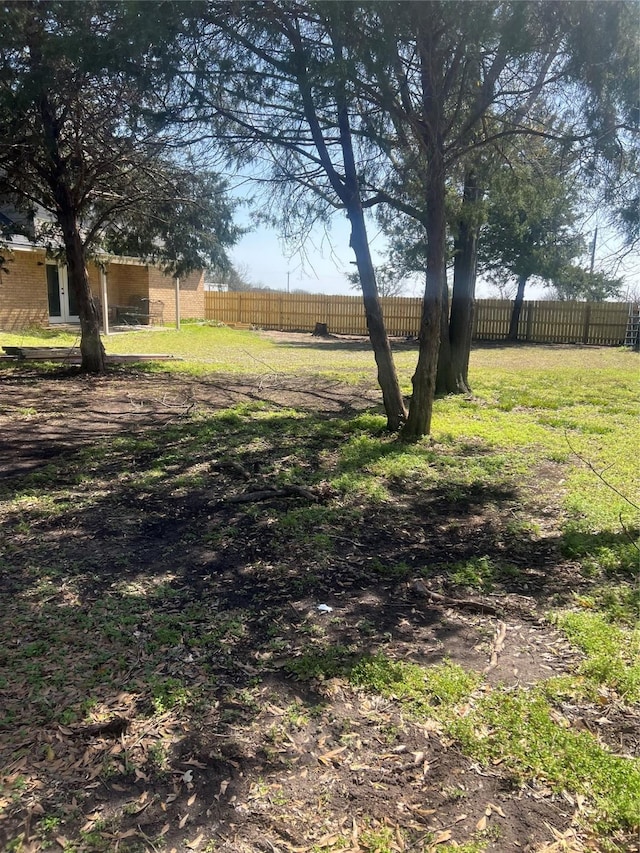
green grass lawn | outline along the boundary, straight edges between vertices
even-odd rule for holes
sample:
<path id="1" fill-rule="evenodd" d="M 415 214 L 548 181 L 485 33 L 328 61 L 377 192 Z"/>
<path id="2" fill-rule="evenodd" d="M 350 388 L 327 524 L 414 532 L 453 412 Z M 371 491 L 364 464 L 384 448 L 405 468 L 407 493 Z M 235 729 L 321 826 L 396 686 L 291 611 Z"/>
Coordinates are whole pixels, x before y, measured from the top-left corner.
<path id="1" fill-rule="evenodd" d="M 353 378 L 355 373 L 375 382 L 375 367 L 367 340 L 362 338 L 362 346 L 354 347 L 324 345 L 308 335 L 308 345 L 276 343 L 255 332 L 234 330 L 224 326 L 184 322 L 180 331 L 169 327 L 113 333 L 104 339 L 105 349 L 109 354 L 152 353 L 171 354 L 185 360 L 183 365 L 172 365 L 170 369 L 208 372 L 214 364 L 215 369 L 233 372 L 266 372 L 270 367 L 279 372 L 304 374 L 340 375 L 343 380 Z M 586 348 L 555 345 L 520 346 L 503 348 L 495 346 L 475 350 L 472 357 L 472 370 L 494 370 L 508 386 L 519 387 L 517 377 L 533 370 L 535 374 L 556 370 L 560 364 L 577 378 L 585 378 L 595 370 L 633 369 L 633 354 L 617 348 L 593 347 Z M 78 334 L 52 329 L 32 329 L 17 333 L 0 332 L 0 345 L 27 346 L 72 346 L 79 343 Z M 404 348 L 394 354 L 403 385 L 408 394 L 410 387 L 410 377 L 415 365 L 417 351 Z"/>
<path id="2" fill-rule="evenodd" d="M 635 464 L 640 452 L 638 429 L 640 378 L 637 354 L 615 348 L 525 345 L 514 347 L 478 347 L 471 354 L 470 378 L 474 393 L 471 399 L 452 396 L 437 402 L 432 425 L 435 441 L 458 448 L 466 443 L 504 449 L 513 464 L 527 469 L 537 458 L 561 463 L 572 462 L 567 470 L 566 499 L 568 546 L 583 557 L 580 536 L 619 529 L 620 518 L 633 527 L 637 522 L 640 493 Z M 104 340 L 108 354 L 165 353 L 184 359 L 175 363 L 157 362 L 146 369 L 206 375 L 213 371 L 237 374 L 316 376 L 375 386 L 375 363 L 366 341 L 357 347 L 328 346 L 309 337 L 306 345 L 275 342 L 257 333 L 201 324 L 184 323 L 181 330 L 169 329 L 116 333 Z M 73 345 L 78 339 L 68 332 L 36 331 L 20 333 L 0 333 L 0 345 Z M 417 351 L 403 348 L 394 354 L 403 390 L 408 394 Z M 406 450 L 407 465 L 423 464 L 423 449 Z M 371 470 L 380 480 L 391 473 L 381 461 Z M 464 461 L 465 476 L 470 477 L 469 460 Z M 394 464 L 398 465 L 398 453 L 393 454 Z"/>
<path id="3" fill-rule="evenodd" d="M 565 505 L 569 547 L 581 556 L 580 536 L 619 528 L 620 520 L 632 526 L 637 523 L 637 506 L 640 502 L 636 470 L 640 447 L 638 436 L 638 393 L 640 389 L 637 354 L 609 347 L 523 346 L 511 347 L 478 347 L 472 352 L 470 374 L 474 395 L 470 399 L 452 396 L 437 402 L 433 422 L 433 438 L 442 445 L 457 448 L 475 443 L 504 450 L 505 463 L 528 468 L 536 458 L 561 463 L 568 462 Z M 309 335 L 308 344 L 275 342 L 257 333 L 201 324 L 184 323 L 181 330 L 170 329 L 115 333 L 104 341 L 108 354 L 167 353 L 184 359 L 175 363 L 157 362 L 147 370 L 206 375 L 212 372 L 259 375 L 285 374 L 336 378 L 345 383 L 365 383 L 375 388 L 375 365 L 366 341 L 355 347 L 317 343 Z M 73 334 L 52 330 L 44 332 L 0 333 L 0 345 L 72 345 L 78 341 Z M 404 348 L 394 354 L 403 390 L 408 394 L 417 352 Z M 370 467 L 377 479 L 390 476 L 389 463 L 398 464 L 398 453 Z M 404 453 L 408 465 L 424 465 L 424 451 L 420 446 Z M 468 459 L 464 461 L 465 476 L 471 476 Z"/>
<path id="4" fill-rule="evenodd" d="M 206 669 L 193 685 L 163 671 L 166 655 L 184 644 L 197 655 L 212 650 L 224 661 L 248 639 L 250 623 L 242 608 L 219 614 L 198 588 L 185 606 L 174 603 L 187 586 L 172 587 L 183 554 L 204 546 L 210 553 L 243 554 L 241 576 L 271 572 L 277 580 L 290 567 L 282 589 L 321 599 L 344 542 L 350 543 L 380 583 L 400 585 L 413 575 L 443 579 L 467 596 L 496 598 L 527 570 L 528 549 L 550 548 L 544 571 L 557 585 L 556 563 L 566 567 L 574 587 L 541 593 L 538 617 L 549 632 L 560 631 L 581 659 L 560 677 L 543 677 L 534 686 L 492 684 L 482 671 L 443 660 L 434 667 L 392 657 L 391 640 L 370 618 L 359 622 L 364 644 L 340 644 L 337 625 L 324 629 L 307 619 L 287 646 L 286 613 L 261 626 L 245 687 L 233 693 L 238 707 L 260 705 L 261 665 L 295 647 L 279 669 L 306 686 L 341 678 L 357 696 L 373 694 L 395 708 L 409 720 L 427 721 L 478 766 L 506 773 L 515 790 L 548 792 L 577 805 L 576 820 L 585 844 L 594 850 L 626 852 L 640 827 L 640 760 L 619 752 L 591 729 L 607 716 L 640 716 L 639 390 L 638 355 L 618 349 L 559 346 L 490 346 L 473 350 L 470 374 L 474 395 L 436 400 L 432 436 L 409 446 L 386 434 L 379 406 L 350 418 L 321 416 L 301 409 L 256 401 L 202 414 L 142 435 L 109 438 L 24 478 L 0 495 L 8 526 L 6 566 L 24 561 L 24 575 L 38 581 L 14 602 L 6 636 L 25 631 L 28 640 L 4 654 L 32 702 L 36 718 L 65 725 L 93 716 L 92 698 L 112 690 L 121 672 L 136 671 L 138 702 L 147 719 L 164 721 L 191 708 L 196 717 L 220 697 L 212 675 Z M 150 521 L 139 506 L 153 507 L 154 524 L 170 521 L 167 499 L 196 503 L 222 479 L 220 464 L 259 468 L 261 477 L 281 487 L 294 483 L 326 496 L 310 506 L 253 505 L 217 529 L 184 531 L 165 580 L 137 577 L 125 551 L 115 554 L 116 575 L 106 596 L 75 601 L 61 622 L 56 597 L 61 582 L 71 599 L 96 569 L 61 536 L 52 560 L 40 552 L 39 533 L 49 524 L 62 531 L 92 517 L 124 537 Z M 115 334 L 106 341 L 107 353 L 168 353 L 185 360 L 145 366 L 145 370 L 207 378 L 213 374 L 317 376 L 375 388 L 374 361 L 368 346 L 278 343 L 257 333 L 186 323 L 182 329 Z M 373 516 L 381 524 L 390 517 L 408 548 L 421 533 L 438 538 L 438 555 L 417 568 L 362 543 L 367 524 Z M 476 495 L 488 495 L 477 513 L 496 514 L 494 543 L 463 560 L 447 555 L 458 506 L 475 506 Z M 296 704 L 268 734 L 278 748 L 320 710 Z M 389 834 L 385 825 L 360 836 L 361 850 L 389 853 L 409 840 L 409 828 Z M 0 345 L 72 345 L 72 334 L 1 334 Z M 452 505 L 452 526 L 437 534 L 428 527 L 433 497 Z M 408 394 L 417 352 L 402 347 L 395 356 L 403 387 Z M 146 758 L 165 770 L 171 759 L 159 739 Z M 339 831 L 317 853 L 331 853 L 347 846 L 349 835 Z M 141 659 L 133 661 L 129 647 L 133 629 L 146 640 Z M 497 840 L 480 834 L 461 848 L 481 852 Z M 580 707 L 593 725 L 574 730 L 571 714 Z M 69 641 L 85 649 L 67 673 Z M 67 703 L 54 707 L 51 695 L 74 685 Z M 108 783 L 116 758 L 99 778 Z M 431 852 L 433 837 L 414 849 Z M 247 530 L 261 536 L 247 545 Z M 356 736 L 344 730 L 343 746 Z M 4 725 L 20 725 L 16 714 Z"/>

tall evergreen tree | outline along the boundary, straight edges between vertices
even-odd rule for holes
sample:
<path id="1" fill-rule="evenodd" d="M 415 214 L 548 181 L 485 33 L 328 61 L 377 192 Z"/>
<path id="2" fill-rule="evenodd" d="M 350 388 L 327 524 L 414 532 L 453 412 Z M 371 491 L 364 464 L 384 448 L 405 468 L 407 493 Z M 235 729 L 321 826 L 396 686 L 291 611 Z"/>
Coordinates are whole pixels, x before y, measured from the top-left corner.
<path id="1" fill-rule="evenodd" d="M 530 145 L 521 162 L 513 161 L 504 165 L 493 175 L 487 205 L 486 222 L 481 228 L 479 240 L 479 253 L 483 269 L 518 280 L 508 335 L 510 340 L 517 340 L 519 321 L 527 282 L 532 276 L 551 282 L 585 250 L 584 240 L 576 231 L 576 186 L 560 172 L 561 160 L 548 156 L 532 161 Z M 538 151 L 544 151 L 543 147 L 537 146 Z"/>
<path id="2" fill-rule="evenodd" d="M 413 378 L 413 393 L 402 435 L 415 439 L 429 432 L 440 350 L 449 347 L 448 362 L 457 366 L 444 372 L 448 390 L 465 390 L 474 294 L 475 252 L 479 221 L 473 210 L 483 195 L 486 177 L 478 166 L 486 152 L 499 150 L 510 141 L 526 135 L 557 140 L 592 165 L 614 159 L 618 139 L 633 119 L 628 91 L 615 98 L 615 78 L 602 70 L 610 62 L 618 74 L 632 74 L 634 57 L 625 34 L 632 25 L 631 4 L 620 2 L 443 2 L 336 3 L 271 1 L 260 4 L 212 2 L 205 26 L 198 31 L 198 54 L 193 66 L 194 89 L 214 122 L 216 135 L 225 135 L 236 157 L 268 157 L 271 179 L 278 184 L 289 223 L 341 208 L 348 216 L 389 425 L 393 428 L 404 421 L 404 411 L 379 307 L 363 211 L 383 204 L 420 222 L 426 251 L 426 277 L 418 361 Z M 460 269 L 455 281 L 451 320 L 447 316 L 446 268 L 449 200 L 456 185 L 461 199 L 456 233 Z M 591 67 L 594 54 L 602 64 L 600 71 Z M 311 195 L 314 205 L 299 204 Z"/>
<path id="3" fill-rule="evenodd" d="M 83 370 L 104 372 L 105 362 L 97 308 L 88 283 L 87 261 L 94 250 L 125 251 L 160 263 L 178 273 L 212 261 L 225 262 L 224 247 L 233 243 L 237 235 L 223 183 L 211 174 L 196 174 L 180 153 L 183 140 L 165 132 L 171 113 L 162 97 L 169 92 L 170 68 L 162 61 L 173 33 L 179 31 L 176 7 L 160 3 L 158 17 L 148 16 L 142 7 L 125 4 L 90 2 L 8 2 L 0 7 L 0 195 L 24 210 L 43 208 L 54 220 L 47 237 L 62 250 L 79 310 Z"/>
<path id="4" fill-rule="evenodd" d="M 255 174 L 263 166 L 261 176 L 277 186 L 277 218 L 285 231 L 304 233 L 310 223 L 327 217 L 331 211 L 343 210 L 350 224 L 350 245 L 355 255 L 369 334 L 374 354 L 389 430 L 399 430 L 406 418 L 406 410 L 384 324 L 367 234 L 365 210 L 368 203 L 361 172 L 367 142 L 358 132 L 358 109 L 348 71 L 350 63 L 346 42 L 353 13 L 362 11 L 339 3 L 273 2 L 264 4 L 212 2 L 205 17 L 195 16 L 191 72 L 185 75 L 185 85 L 192 83 L 191 97 L 213 126 L 216 140 L 226 142 L 230 155 L 239 165 L 249 163 Z"/>

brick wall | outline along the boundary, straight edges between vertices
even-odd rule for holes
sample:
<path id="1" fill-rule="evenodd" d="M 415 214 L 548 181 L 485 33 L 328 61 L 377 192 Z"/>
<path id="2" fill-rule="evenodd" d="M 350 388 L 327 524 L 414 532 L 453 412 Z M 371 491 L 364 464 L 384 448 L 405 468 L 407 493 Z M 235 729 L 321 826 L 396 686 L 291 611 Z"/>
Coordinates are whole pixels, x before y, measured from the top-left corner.
<path id="1" fill-rule="evenodd" d="M 8 272 L 0 272 L 0 329 L 17 330 L 33 324 L 48 325 L 48 306 L 44 251 L 22 252 L 15 251 L 12 261 L 7 262 Z M 107 270 L 108 298 L 110 306 L 130 304 L 132 297 L 146 297 L 163 302 L 163 321 L 167 324 L 175 324 L 175 290 L 174 279 L 157 268 L 143 265 L 110 263 Z M 194 272 L 180 280 L 180 305 L 182 318 L 204 319 L 204 272 Z M 99 268 L 91 263 L 88 269 L 91 290 L 97 301 L 101 303 L 101 288 Z"/>
<path id="2" fill-rule="evenodd" d="M 101 293 L 100 270 L 96 265 L 90 263 L 88 266 L 88 274 L 91 291 L 94 298 L 99 305 L 101 302 Z"/>
<path id="3" fill-rule="evenodd" d="M 107 270 L 108 296 L 110 305 L 118 305 L 125 306 L 130 305 L 133 297 L 147 298 L 148 294 L 150 269 L 143 265 L 128 265 L 116 263 L 110 263 Z"/>
<path id="4" fill-rule="evenodd" d="M 180 314 L 182 319 L 204 319 L 204 271 L 196 271 L 180 279 Z M 175 324 L 175 283 L 173 278 L 156 268 L 149 267 L 149 298 L 161 300 L 164 304 L 163 319 L 165 324 Z"/>
<path id="5" fill-rule="evenodd" d="M 48 325 L 48 315 L 47 284 L 45 266 L 45 252 L 33 252 L 15 251 L 12 260 L 8 260 L 6 264 L 8 272 L 0 271 L 0 329 L 13 331 L 33 325 Z"/>

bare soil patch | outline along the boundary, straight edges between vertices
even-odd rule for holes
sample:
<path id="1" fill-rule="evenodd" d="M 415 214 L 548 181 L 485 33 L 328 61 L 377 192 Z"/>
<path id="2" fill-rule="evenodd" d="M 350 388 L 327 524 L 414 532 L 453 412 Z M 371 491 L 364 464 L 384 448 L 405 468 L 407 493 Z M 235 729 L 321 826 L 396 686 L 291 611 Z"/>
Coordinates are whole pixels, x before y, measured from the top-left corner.
<path id="1" fill-rule="evenodd" d="M 0 478 L 25 473 L 88 444 L 101 437 L 165 426 L 192 412 L 214 411 L 243 402 L 260 400 L 310 411 L 345 415 L 374 404 L 379 395 L 374 390 L 346 388 L 336 382 L 300 379 L 280 376 L 226 376 L 218 374 L 212 377 L 180 379 L 169 375 L 130 371 L 114 372 L 102 377 L 84 376 L 76 369 L 65 368 L 44 377 L 40 371 L 24 368 L 0 373 Z"/>
<path id="2" fill-rule="evenodd" d="M 0 848 L 17 850 L 134 851 L 316 851 L 437 850 L 447 843 L 481 841 L 487 851 L 582 850 L 571 824 L 580 804 L 534 784 L 515 784 L 499 763 L 487 769 L 471 762 L 432 724 L 404 717 L 397 703 L 355 690 L 342 673 L 301 680 L 292 665 L 314 649 L 341 648 L 352 654 L 383 652 L 400 660 L 431 664 L 447 659 L 486 673 L 489 683 L 527 685 L 574 669 L 579 657 L 542 618 L 547 607 L 565 595 L 576 569 L 560 557 L 548 499 L 557 489 L 553 465 L 540 472 L 537 486 L 547 494 L 544 536 L 512 541 L 505 538 L 504 519 L 535 510 L 536 496 L 523 490 L 451 500 L 447 494 L 432 494 L 427 502 L 403 493 L 395 505 L 372 509 L 365 522 L 323 530 L 334 546 L 329 557 L 316 555 L 312 537 L 285 536 L 276 512 L 297 504 L 285 498 L 244 506 L 223 501 L 238 490 L 239 473 L 205 448 L 176 467 L 176 477 L 144 492 L 129 492 L 120 459 L 103 463 L 100 485 L 69 479 L 78 502 L 51 516 L 12 509 L 3 517 L 3 668 L 7 649 L 23 648 L 37 666 L 46 659 L 47 637 L 67 636 L 66 654 L 34 683 L 7 676 L 0 689 L 5 721 L 1 730 Z M 64 477 L 76 454 L 117 436 L 143 436 L 241 402 L 260 400 L 329 417 L 371 408 L 379 398 L 375 390 L 319 381 L 221 376 L 199 379 L 122 371 L 97 380 L 64 371 L 47 376 L 24 369 L 0 374 L 0 478 L 5 495 L 25 493 L 26 476 Z M 455 588 L 436 566 L 480 554 L 508 560 L 522 570 L 487 594 Z M 610 741 L 621 737 L 626 752 L 638 753 L 632 720 L 622 715 L 602 724 L 603 711 L 586 706 L 567 715 L 568 725 L 606 729 Z M 247 451 L 242 464 L 249 477 L 288 452 L 275 441 Z M 431 565 L 430 587 L 445 599 L 436 604 L 417 591 L 410 581 Z M 202 700 L 184 704 L 167 694 L 178 684 L 189 684 Z M 491 604 L 492 614 L 455 605 L 464 596 Z M 200 464 L 205 477 L 189 487 L 178 476 Z M 152 465 L 143 448 L 127 461 L 138 472 Z M 65 709 L 85 707 L 95 723 L 63 716 Z M 111 607 L 124 615 L 116 627 L 105 616 Z M 374 833 L 389 839 L 387 848 L 373 846 Z M 41 571 L 55 578 L 44 589 L 38 584 Z M 496 655 L 496 636 L 503 630 L 503 643 Z"/>

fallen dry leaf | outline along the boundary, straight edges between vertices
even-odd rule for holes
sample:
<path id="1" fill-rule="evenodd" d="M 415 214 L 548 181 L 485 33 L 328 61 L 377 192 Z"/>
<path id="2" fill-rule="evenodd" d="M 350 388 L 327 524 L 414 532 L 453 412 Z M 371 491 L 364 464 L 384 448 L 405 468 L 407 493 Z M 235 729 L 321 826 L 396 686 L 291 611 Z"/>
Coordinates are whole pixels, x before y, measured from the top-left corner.
<path id="1" fill-rule="evenodd" d="M 336 843 L 341 837 L 341 833 L 331 833 L 323 836 L 315 841 L 313 846 L 318 848 L 329 847 Z"/>
<path id="2" fill-rule="evenodd" d="M 347 749 L 347 746 L 342 746 L 317 757 L 319 761 L 326 765 L 330 764 L 333 760 L 336 757 Z"/>
<path id="3" fill-rule="evenodd" d="M 426 809 L 420 806 L 416 805 L 410 805 L 409 807 L 411 811 L 418 815 L 426 817 L 432 815 L 436 813 L 436 809 Z"/>
<path id="4" fill-rule="evenodd" d="M 132 828 L 117 834 L 117 839 L 120 840 L 136 836 L 139 834 L 137 829 Z"/>
<path id="5" fill-rule="evenodd" d="M 449 829 L 439 831 L 435 834 L 432 844 L 437 845 L 446 842 L 450 840 L 452 836 L 452 831 Z"/>

